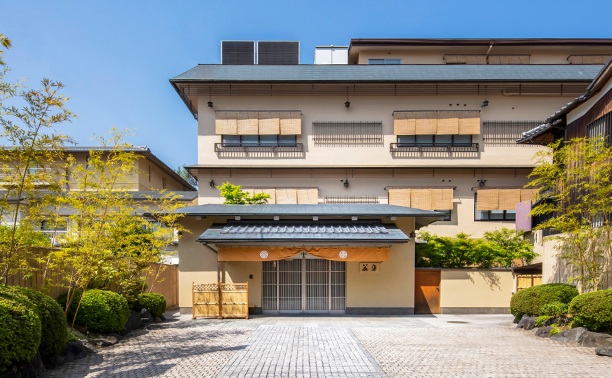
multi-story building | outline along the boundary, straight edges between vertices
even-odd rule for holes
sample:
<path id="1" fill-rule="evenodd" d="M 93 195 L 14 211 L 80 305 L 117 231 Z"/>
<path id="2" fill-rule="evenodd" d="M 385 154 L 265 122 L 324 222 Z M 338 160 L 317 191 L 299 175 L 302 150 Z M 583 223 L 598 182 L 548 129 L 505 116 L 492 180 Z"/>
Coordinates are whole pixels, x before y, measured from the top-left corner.
<path id="1" fill-rule="evenodd" d="M 198 207 L 190 208 L 187 222 L 193 233 L 184 240 L 190 246 L 182 249 L 180 306 L 191 310 L 191 282 L 213 282 L 220 279 L 235 282 L 251 281 L 250 302 L 263 310 L 330 311 L 335 309 L 349 313 L 411 313 L 422 290 L 415 286 L 414 261 L 414 231 L 425 222 L 418 217 L 439 217 L 426 230 L 450 237 L 462 231 L 480 238 L 484 231 L 514 226 L 516 203 L 530 199 L 532 192 L 523 188 L 534 165 L 532 158 L 542 146 L 516 145 L 515 140 L 586 89 L 612 53 L 612 40 L 562 39 L 354 39 L 348 47 L 317 47 L 314 65 L 300 64 L 297 42 L 222 42 L 222 64 L 201 64 L 169 80 L 198 123 L 198 163 L 187 168 L 199 181 Z M 280 253 L 278 265 L 269 250 L 245 262 L 232 254 L 232 246 L 257 246 L 251 252 L 280 243 L 294 248 L 287 255 L 300 250 L 301 246 L 390 246 L 385 259 L 375 255 L 347 260 L 346 265 L 324 262 L 319 269 L 330 277 L 320 282 L 308 282 L 308 273 L 318 271 L 315 263 L 304 262 L 295 266 Z M 255 221 L 285 226 L 298 219 L 302 227 L 313 227 L 326 219 L 344 227 L 365 217 L 371 225 L 394 227 L 411 240 L 353 239 L 344 242 L 296 235 L 288 240 L 250 234 L 239 227 L 250 226 L 264 234 Z M 228 181 L 249 191 L 271 194 L 271 205 L 263 212 L 215 206 L 223 201 L 215 186 Z M 382 276 L 360 276 L 358 262 L 381 261 Z M 322 302 L 315 307 L 308 285 L 320 285 Z M 341 280 L 343 297 L 334 302 L 335 279 Z M 218 256 L 193 243 L 194 239 L 220 250 Z M 281 271 L 294 272 L 293 283 L 281 282 Z M 218 235 L 243 234 L 227 240 Z M 413 209 L 403 214 L 395 205 Z M 216 226 L 222 232 L 212 238 Z M 347 273 L 334 279 L 337 271 Z"/>

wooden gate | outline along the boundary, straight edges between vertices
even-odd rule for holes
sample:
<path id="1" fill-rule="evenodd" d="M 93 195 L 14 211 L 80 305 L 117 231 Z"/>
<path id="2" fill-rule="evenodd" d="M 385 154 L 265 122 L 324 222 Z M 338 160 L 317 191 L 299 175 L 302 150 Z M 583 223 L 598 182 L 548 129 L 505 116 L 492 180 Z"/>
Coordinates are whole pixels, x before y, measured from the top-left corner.
<path id="1" fill-rule="evenodd" d="M 415 269 L 415 314 L 440 314 L 440 292 L 441 272 L 440 270 L 420 269 Z"/>
<path id="2" fill-rule="evenodd" d="M 192 288 L 193 318 L 201 317 L 210 318 L 244 318 L 248 319 L 248 283 L 220 283 L 198 284 L 192 283 Z"/>

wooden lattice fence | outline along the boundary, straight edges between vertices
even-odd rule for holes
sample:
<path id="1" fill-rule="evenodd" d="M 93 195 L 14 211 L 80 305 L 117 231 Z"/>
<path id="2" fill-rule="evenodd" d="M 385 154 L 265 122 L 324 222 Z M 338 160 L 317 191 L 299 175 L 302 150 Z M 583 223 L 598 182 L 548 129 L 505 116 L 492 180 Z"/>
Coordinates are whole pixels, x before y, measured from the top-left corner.
<path id="1" fill-rule="evenodd" d="M 193 318 L 201 317 L 210 318 L 244 318 L 248 319 L 249 306 L 248 305 L 248 283 L 224 283 L 220 282 L 218 283 L 196 284 L 192 282 Z"/>

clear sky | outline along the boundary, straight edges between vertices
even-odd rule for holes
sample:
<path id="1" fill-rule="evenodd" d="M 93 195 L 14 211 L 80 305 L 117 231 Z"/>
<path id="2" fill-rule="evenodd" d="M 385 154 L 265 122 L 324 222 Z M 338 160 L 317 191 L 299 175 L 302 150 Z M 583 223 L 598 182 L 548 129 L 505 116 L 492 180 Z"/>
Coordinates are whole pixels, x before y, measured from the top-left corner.
<path id="1" fill-rule="evenodd" d="M 13 48 L 4 56 L 13 71 L 10 78 L 27 77 L 32 87 L 45 77 L 63 82 L 66 86 L 65 93 L 71 97 L 69 108 L 80 117 L 62 128 L 62 132 L 75 138 L 80 145 L 91 145 L 92 135 L 105 133 L 112 126 L 135 129 L 136 135 L 128 139 L 133 145 L 148 145 L 155 154 L 172 167 L 197 163 L 197 124 L 168 82 L 173 77 L 200 63 L 220 63 L 220 40 L 296 40 L 301 42 L 301 63 L 312 64 L 315 45 L 348 45 L 351 38 L 514 38 L 537 37 L 612 38 L 612 0 L 566 0 L 412 1 L 383 0 L 321 1 L 176 1 L 59 1 L 4 0 L 0 9 L 0 32 L 12 40 Z"/>

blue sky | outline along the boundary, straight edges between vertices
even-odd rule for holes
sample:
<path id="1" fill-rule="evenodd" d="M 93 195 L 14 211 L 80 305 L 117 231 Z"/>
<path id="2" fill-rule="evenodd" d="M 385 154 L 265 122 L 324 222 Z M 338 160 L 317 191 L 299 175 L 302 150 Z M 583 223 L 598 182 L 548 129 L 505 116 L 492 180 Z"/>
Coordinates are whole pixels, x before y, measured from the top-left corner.
<path id="1" fill-rule="evenodd" d="M 593 1 L 538 0 L 526 1 L 394 1 L 390 0 L 350 1 L 139 1 L 38 1 L 14 0 L 3 3 L 0 15 L 0 31 L 12 40 L 13 48 L 4 57 L 13 70 L 10 78 L 28 77 L 33 87 L 44 77 L 62 81 L 66 86 L 65 93 L 72 98 L 68 106 L 79 118 L 61 128 L 62 132 L 75 138 L 80 145 L 90 145 L 94 133 L 103 134 L 113 126 L 133 129 L 136 134 L 128 139 L 132 144 L 149 146 L 155 154 L 171 166 L 197 163 L 197 124 L 167 81 L 199 63 L 220 63 L 220 40 L 297 40 L 301 42 L 301 63 L 312 64 L 315 45 L 347 45 L 351 38 L 466 38 L 541 37 L 612 38 L 610 23 L 612 0 Z"/>

